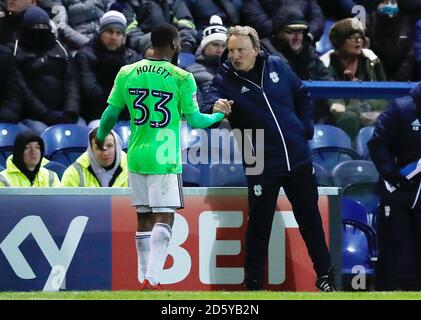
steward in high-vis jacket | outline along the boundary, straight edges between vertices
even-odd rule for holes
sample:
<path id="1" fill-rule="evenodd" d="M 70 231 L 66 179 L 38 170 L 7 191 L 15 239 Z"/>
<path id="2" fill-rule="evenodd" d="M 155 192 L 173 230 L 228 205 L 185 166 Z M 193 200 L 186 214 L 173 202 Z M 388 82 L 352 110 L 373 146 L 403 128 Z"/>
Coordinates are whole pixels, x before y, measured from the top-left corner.
<path id="1" fill-rule="evenodd" d="M 421 290 L 421 173 L 417 174 L 409 180 L 399 173 L 401 168 L 421 159 L 421 82 L 411 90 L 409 95 L 395 100 L 386 111 L 379 116 L 372 138 L 368 143 L 371 158 L 380 174 L 380 187 L 381 203 L 378 215 L 377 232 L 379 244 L 379 258 L 376 271 L 377 289 L 382 290 L 395 290 L 402 289 Z M 416 276 L 416 281 L 412 281 L 411 286 L 407 286 L 402 275 L 412 270 Z M 385 180 L 391 188 L 387 190 Z"/>
<path id="2" fill-rule="evenodd" d="M 230 28 L 228 33 L 227 50 L 222 56 L 222 69 L 215 77 L 212 85 L 207 92 L 202 110 L 206 112 L 224 112 L 228 117 L 231 127 L 242 131 L 243 153 L 243 163 L 246 168 L 249 204 L 249 216 L 246 240 L 246 258 L 245 265 L 247 290 L 259 290 L 263 288 L 264 270 L 272 224 L 280 187 L 283 186 L 287 196 L 292 205 L 295 217 L 313 263 L 317 276 L 316 287 L 323 291 L 335 291 L 334 272 L 324 236 L 318 205 L 318 191 L 313 173 L 311 153 L 308 144 L 313 135 L 313 105 L 308 91 L 290 67 L 280 57 L 268 55 L 261 51 L 257 31 L 250 27 L 235 26 Z M 262 173 L 251 169 L 244 161 L 251 158 L 246 151 L 251 150 L 256 160 L 255 169 L 259 167 L 258 162 L 263 162 Z M 258 133 L 250 135 L 248 129 L 253 132 L 257 129 L 263 129 L 264 143 Z"/>
<path id="3" fill-rule="evenodd" d="M 60 187 L 60 181 L 56 173 L 43 167 L 50 161 L 42 157 L 44 154 L 44 143 L 40 136 L 31 131 L 28 131 L 18 134 L 15 140 L 13 150 L 13 154 L 9 156 L 6 162 L 6 169 L 0 172 L 0 187 Z"/>
<path id="4" fill-rule="evenodd" d="M 98 128 L 94 128 L 89 134 L 89 142 L 87 151 L 80 156 L 63 174 L 62 183 L 64 187 L 128 187 L 128 176 L 127 157 L 126 153 L 122 150 L 119 138 L 114 131 L 106 137 L 104 145 L 105 150 L 100 150 L 95 143 L 95 139 Z"/>

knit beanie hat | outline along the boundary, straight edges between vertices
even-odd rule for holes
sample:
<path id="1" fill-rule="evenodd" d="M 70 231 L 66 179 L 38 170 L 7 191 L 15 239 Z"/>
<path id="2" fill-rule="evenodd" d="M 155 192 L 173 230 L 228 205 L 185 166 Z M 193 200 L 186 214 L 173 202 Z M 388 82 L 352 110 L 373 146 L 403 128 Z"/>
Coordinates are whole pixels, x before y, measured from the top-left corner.
<path id="1" fill-rule="evenodd" d="M 365 36 L 365 32 L 362 23 L 356 18 L 346 18 L 335 23 L 331 28 L 329 34 L 329 39 L 335 49 L 339 49 L 344 43 L 346 39 L 350 36 L 355 33 L 359 33 L 363 36 Z"/>
<path id="2" fill-rule="evenodd" d="M 34 5 L 35 6 L 30 6 L 25 12 L 23 16 L 22 27 L 25 29 L 29 29 L 36 25 L 45 25 L 45 29 L 51 29 L 50 23 L 50 19 L 46 11 L 39 7 Z"/>
<path id="3" fill-rule="evenodd" d="M 223 25 L 222 20 L 219 16 L 215 15 L 213 15 L 210 19 L 210 26 L 204 29 L 203 33 L 203 37 L 200 46 L 203 48 L 207 46 L 210 42 L 218 40 L 223 41 L 225 42 L 227 38 L 227 34 L 228 32 L 227 28 Z"/>
<path id="4" fill-rule="evenodd" d="M 308 30 L 309 25 L 300 9 L 296 7 L 286 7 L 288 8 L 283 8 L 277 11 L 277 13 L 273 16 L 272 20 L 273 26 L 273 33 L 277 33 L 282 30 L 287 28 L 293 30 Z"/>
<path id="5" fill-rule="evenodd" d="M 103 33 L 106 29 L 110 28 L 114 28 L 119 30 L 124 34 L 125 34 L 127 25 L 127 21 L 124 15 L 120 12 L 113 10 L 106 12 L 100 19 L 100 28 L 99 33 Z"/>

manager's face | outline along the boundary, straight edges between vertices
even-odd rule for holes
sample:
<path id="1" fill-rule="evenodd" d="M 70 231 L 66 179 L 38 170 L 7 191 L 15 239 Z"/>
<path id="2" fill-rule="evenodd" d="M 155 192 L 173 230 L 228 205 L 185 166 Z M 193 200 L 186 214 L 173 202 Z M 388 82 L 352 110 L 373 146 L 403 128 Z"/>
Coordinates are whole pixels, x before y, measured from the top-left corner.
<path id="1" fill-rule="evenodd" d="M 243 71 L 247 72 L 253 68 L 258 54 L 258 48 L 254 48 L 251 40 L 248 35 L 231 35 L 228 41 L 228 55 L 231 62 L 234 68 L 238 71 Z"/>

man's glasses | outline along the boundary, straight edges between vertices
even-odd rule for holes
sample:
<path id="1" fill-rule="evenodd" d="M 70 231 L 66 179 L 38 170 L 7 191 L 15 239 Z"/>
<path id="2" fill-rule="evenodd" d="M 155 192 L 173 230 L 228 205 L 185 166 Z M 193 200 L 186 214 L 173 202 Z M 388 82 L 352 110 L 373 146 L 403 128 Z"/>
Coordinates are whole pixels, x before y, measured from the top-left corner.
<path id="1" fill-rule="evenodd" d="M 356 42 L 362 40 L 360 41 L 364 41 L 364 37 L 360 35 L 352 35 L 354 36 L 350 36 L 346 39 Z"/>

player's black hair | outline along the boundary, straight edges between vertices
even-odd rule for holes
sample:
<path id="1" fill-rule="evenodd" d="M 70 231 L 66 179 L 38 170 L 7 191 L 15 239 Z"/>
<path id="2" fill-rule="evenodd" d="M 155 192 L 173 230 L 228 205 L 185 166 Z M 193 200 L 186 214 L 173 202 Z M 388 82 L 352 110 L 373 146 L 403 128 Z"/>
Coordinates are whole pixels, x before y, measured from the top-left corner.
<path id="1" fill-rule="evenodd" d="M 168 46 L 172 47 L 171 46 L 173 42 L 174 41 L 179 38 L 179 36 L 178 31 L 176 27 L 172 25 L 167 23 L 163 23 L 154 29 L 151 33 L 151 42 L 153 47 L 160 48 L 164 48 Z"/>

